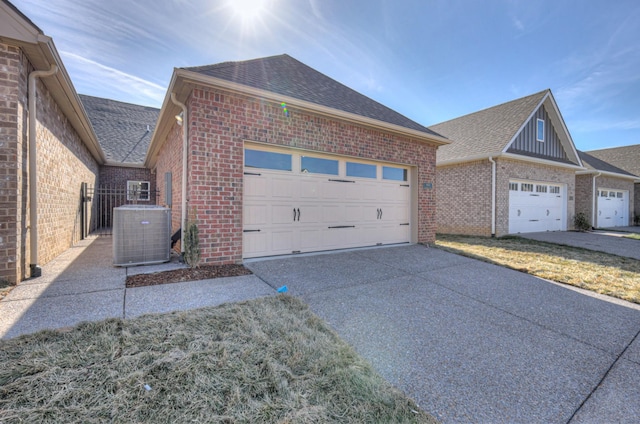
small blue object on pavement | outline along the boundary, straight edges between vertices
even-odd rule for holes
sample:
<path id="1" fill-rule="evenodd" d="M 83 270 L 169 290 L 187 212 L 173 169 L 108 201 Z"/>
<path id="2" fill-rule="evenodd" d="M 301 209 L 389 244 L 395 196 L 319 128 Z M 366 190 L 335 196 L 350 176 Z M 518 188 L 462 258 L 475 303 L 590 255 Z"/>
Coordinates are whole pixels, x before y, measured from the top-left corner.
<path id="1" fill-rule="evenodd" d="M 288 289 L 286 285 L 283 286 L 277 289 L 277 292 L 280 293 L 284 293 L 288 291 Z"/>

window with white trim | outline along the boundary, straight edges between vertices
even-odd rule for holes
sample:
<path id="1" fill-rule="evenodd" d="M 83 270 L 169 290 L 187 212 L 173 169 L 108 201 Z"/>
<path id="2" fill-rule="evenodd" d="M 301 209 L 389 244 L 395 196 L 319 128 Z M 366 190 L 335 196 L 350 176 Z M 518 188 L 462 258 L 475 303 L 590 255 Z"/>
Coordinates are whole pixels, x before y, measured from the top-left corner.
<path id="1" fill-rule="evenodd" d="M 150 194 L 150 183 L 147 181 L 127 181 L 127 201 L 149 201 L 150 199 L 149 192 Z"/>
<path id="2" fill-rule="evenodd" d="M 536 140 L 541 142 L 545 142 L 544 136 L 545 128 L 545 121 L 542 119 L 537 119 L 537 123 Z"/>

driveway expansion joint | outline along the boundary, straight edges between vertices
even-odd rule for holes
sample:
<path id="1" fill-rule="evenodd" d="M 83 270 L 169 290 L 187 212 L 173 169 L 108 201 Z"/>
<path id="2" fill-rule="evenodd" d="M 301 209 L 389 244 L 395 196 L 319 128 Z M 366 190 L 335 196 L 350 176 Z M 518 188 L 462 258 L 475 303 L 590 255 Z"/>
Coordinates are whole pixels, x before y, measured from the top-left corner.
<path id="1" fill-rule="evenodd" d="M 606 371 L 604 372 L 602 377 L 599 381 L 578 407 L 573 413 L 567 422 L 567 424 L 571 423 L 571 422 L 579 411 L 580 411 L 587 402 L 600 387 L 607 378 L 612 370 L 629 348 L 640 335 L 640 329 L 631 340 L 620 353 L 615 359 Z"/>

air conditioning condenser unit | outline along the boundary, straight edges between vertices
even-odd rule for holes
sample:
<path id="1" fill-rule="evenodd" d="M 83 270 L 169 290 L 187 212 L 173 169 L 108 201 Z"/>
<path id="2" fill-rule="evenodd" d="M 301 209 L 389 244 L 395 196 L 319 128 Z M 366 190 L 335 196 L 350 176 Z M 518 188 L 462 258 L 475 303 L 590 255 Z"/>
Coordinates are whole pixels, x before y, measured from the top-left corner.
<path id="1" fill-rule="evenodd" d="M 171 209 L 160 206 L 127 205 L 114 208 L 113 223 L 113 254 L 115 266 L 129 266 L 160 263 L 170 261 L 171 237 Z"/>

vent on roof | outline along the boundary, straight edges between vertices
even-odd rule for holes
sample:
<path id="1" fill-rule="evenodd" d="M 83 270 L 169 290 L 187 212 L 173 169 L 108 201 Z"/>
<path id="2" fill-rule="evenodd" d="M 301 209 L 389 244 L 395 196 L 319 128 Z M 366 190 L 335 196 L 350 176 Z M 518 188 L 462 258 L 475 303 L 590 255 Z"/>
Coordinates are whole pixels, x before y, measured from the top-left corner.
<path id="1" fill-rule="evenodd" d="M 170 209 L 159 206 L 126 205 L 114 208 L 113 225 L 113 246 L 114 266 L 128 266 L 166 262 L 170 260 L 171 226 Z"/>

